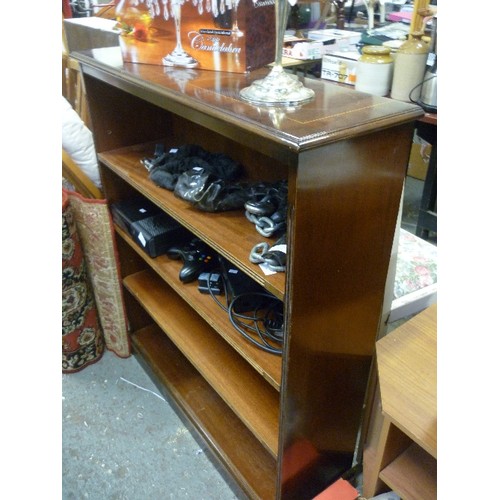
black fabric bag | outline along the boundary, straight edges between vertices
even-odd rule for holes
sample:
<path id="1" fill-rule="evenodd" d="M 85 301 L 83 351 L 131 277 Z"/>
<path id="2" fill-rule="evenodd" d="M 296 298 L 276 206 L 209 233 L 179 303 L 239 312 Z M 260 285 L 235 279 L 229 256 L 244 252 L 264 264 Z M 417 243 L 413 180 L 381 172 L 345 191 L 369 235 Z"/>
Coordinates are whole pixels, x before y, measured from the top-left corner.
<path id="1" fill-rule="evenodd" d="M 191 203 L 199 210 L 210 212 L 215 212 L 239 209 L 243 208 L 245 203 L 248 198 L 248 188 L 246 183 L 227 182 L 206 171 L 203 168 L 197 167 L 180 175 L 176 184 L 174 191 L 175 195 Z"/>
<path id="2" fill-rule="evenodd" d="M 222 153 L 211 153 L 205 150 L 201 146 L 195 145 L 185 145 L 178 148 L 171 149 L 168 153 L 162 153 L 155 158 L 143 160 L 143 164 L 151 166 L 149 177 L 155 184 L 171 191 L 174 191 L 179 178 L 183 173 L 196 168 L 200 168 L 209 174 L 212 174 L 215 178 L 230 181 L 236 180 L 241 175 L 242 169 L 241 165 Z"/>

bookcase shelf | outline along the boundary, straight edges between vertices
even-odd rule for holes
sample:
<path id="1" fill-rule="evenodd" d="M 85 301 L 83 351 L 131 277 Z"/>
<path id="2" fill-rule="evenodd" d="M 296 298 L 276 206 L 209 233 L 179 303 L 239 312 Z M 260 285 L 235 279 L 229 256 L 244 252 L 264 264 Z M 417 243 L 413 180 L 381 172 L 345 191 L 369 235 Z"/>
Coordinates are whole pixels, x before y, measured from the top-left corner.
<path id="1" fill-rule="evenodd" d="M 172 261 L 165 256 L 160 256 L 154 259 L 148 256 L 144 250 L 134 243 L 130 236 L 123 231 L 120 227 L 116 226 L 116 231 L 164 281 L 170 285 L 180 297 L 184 299 L 206 321 L 208 325 L 216 331 L 249 363 L 279 392 L 281 380 L 281 358 L 276 356 L 270 356 L 252 344 L 244 340 L 230 324 L 227 316 L 221 313 L 220 308 L 210 296 L 200 296 L 196 283 L 183 284 L 179 281 L 178 276 L 181 265 L 178 261 Z"/>
<path id="2" fill-rule="evenodd" d="M 282 273 L 265 276 L 256 265 L 251 263 L 248 258 L 249 251 L 253 246 L 262 241 L 262 237 L 256 232 L 254 227 L 245 217 L 243 213 L 236 211 L 213 213 L 201 212 L 189 206 L 185 201 L 178 198 L 163 188 L 157 186 L 148 180 L 148 171 L 141 165 L 140 160 L 145 157 L 153 157 L 154 144 L 143 144 L 99 154 L 99 159 L 108 167 L 138 191 L 164 210 L 168 214 L 176 219 L 194 234 L 204 240 L 221 255 L 232 261 L 262 286 L 282 300 L 284 296 L 285 286 L 285 279 Z"/>
<path id="3" fill-rule="evenodd" d="M 402 498 L 427 499 L 437 498 L 437 460 L 415 443 L 412 443 L 406 450 L 380 472 L 380 479 L 390 487 L 394 491 L 399 492 Z"/>
<path id="4" fill-rule="evenodd" d="M 230 347 L 200 318 L 191 311 L 177 294 L 163 284 L 161 279 L 150 271 L 146 270 L 129 276 L 124 279 L 125 287 L 143 307 L 158 325 L 162 325 L 167 335 L 188 360 L 246 425 L 269 452 L 276 458 L 278 446 L 278 392 L 262 379 L 242 358 L 233 354 Z"/>

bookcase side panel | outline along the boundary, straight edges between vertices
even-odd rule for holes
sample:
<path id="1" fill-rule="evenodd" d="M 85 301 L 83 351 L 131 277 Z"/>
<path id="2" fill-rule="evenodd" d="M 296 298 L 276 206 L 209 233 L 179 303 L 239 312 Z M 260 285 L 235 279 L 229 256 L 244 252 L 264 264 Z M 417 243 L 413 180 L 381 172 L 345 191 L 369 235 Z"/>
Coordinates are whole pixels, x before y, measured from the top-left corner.
<path id="1" fill-rule="evenodd" d="M 343 141 L 300 155 L 293 189 L 287 270 L 287 335 L 281 405 L 281 477 L 282 498 L 301 498 L 314 496 L 351 466 L 363 410 L 363 405 L 382 307 L 391 249 L 413 130 L 409 124 Z"/>

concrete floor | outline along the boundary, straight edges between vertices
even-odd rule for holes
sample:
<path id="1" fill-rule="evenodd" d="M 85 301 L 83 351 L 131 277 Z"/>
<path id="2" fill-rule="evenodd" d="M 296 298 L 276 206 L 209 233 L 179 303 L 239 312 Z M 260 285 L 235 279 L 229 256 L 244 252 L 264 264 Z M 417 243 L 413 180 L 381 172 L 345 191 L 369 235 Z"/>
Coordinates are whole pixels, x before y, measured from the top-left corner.
<path id="1" fill-rule="evenodd" d="M 226 473 L 210 460 L 207 450 L 194 439 L 170 405 L 163 398 L 135 358 L 121 359 L 108 351 L 100 361 L 78 373 L 62 376 L 62 500 L 160 500 L 167 499 L 226 500 L 246 498 Z M 418 204 L 424 183 L 408 177 L 403 208 L 403 227 L 413 233 L 415 228 Z"/>
<path id="2" fill-rule="evenodd" d="M 106 352 L 101 360 L 77 373 L 62 375 L 62 488 L 64 500 L 101 500 L 210 499 L 231 500 L 245 497 L 233 491 L 230 479 L 224 477 L 209 459 L 204 448 L 197 443 L 169 404 L 163 398 L 135 358 L 122 359 L 110 352 Z"/>

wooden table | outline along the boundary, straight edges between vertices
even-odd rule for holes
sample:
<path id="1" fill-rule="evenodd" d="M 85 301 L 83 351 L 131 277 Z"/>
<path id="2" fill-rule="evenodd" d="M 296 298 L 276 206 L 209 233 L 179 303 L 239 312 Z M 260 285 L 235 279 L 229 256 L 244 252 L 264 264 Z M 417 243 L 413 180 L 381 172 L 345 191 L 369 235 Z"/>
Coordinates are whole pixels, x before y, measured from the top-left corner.
<path id="1" fill-rule="evenodd" d="M 379 389 L 366 446 L 364 452 L 364 496 L 371 497 L 389 487 L 405 499 L 415 499 L 430 500 L 437 497 L 437 405 L 436 401 L 437 343 L 437 305 L 434 304 L 377 342 L 376 347 Z"/>

